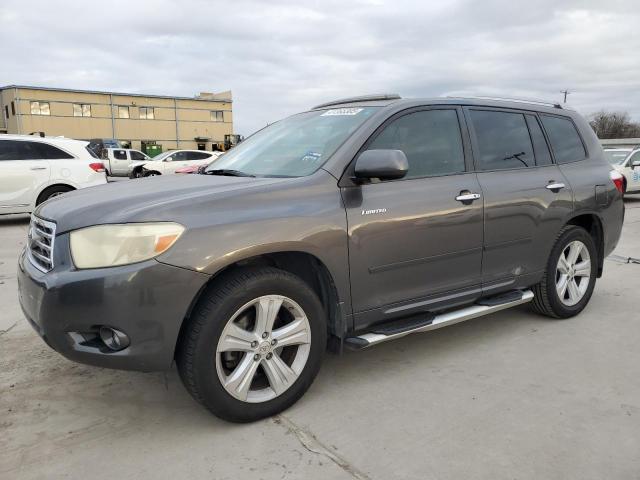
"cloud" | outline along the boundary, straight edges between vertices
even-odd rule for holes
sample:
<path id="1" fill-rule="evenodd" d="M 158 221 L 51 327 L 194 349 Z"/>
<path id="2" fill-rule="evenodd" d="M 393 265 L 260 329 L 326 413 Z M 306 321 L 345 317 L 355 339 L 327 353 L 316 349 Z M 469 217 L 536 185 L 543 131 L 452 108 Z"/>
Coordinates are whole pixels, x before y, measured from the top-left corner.
<path id="1" fill-rule="evenodd" d="M 202 91 L 234 90 L 235 132 L 247 134 L 284 116 L 333 98 L 379 92 L 397 92 L 407 97 L 486 94 L 560 100 L 565 87 L 572 91 L 569 102 L 585 115 L 600 109 L 625 110 L 640 121 L 640 36 L 636 32 L 640 17 L 634 1 L 556 1 L 518 2 L 502 0 L 433 2 L 393 0 L 306 2 L 302 0 L 213 2 L 200 0 L 154 1 L 111 0 L 108 5 L 92 2 L 3 0 L 0 10 L 3 67 L 0 73 L 0 84 L 23 84 L 190 96 Z"/>

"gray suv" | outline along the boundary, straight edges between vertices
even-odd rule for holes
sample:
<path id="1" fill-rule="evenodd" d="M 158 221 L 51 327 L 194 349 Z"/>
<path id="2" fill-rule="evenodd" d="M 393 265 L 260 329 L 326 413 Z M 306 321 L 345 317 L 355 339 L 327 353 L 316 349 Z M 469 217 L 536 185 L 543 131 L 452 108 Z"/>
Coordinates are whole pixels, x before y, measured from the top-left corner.
<path id="1" fill-rule="evenodd" d="M 217 416 L 236 422 L 252 421 L 282 411 L 302 396 L 316 376 L 325 350 L 360 349 L 417 332 L 423 332 L 528 302 L 536 312 L 555 318 L 573 317 L 586 307 L 603 267 L 603 260 L 617 245 L 623 221 L 622 178 L 607 162 L 595 135 L 581 115 L 555 104 L 495 99 L 402 99 L 395 94 L 346 99 L 324 104 L 265 127 L 196 175 L 165 176 L 77 191 L 41 204 L 32 217 L 26 249 L 19 258 L 20 302 L 27 318 L 46 343 L 69 359 L 103 367 L 148 371 L 169 369 L 174 361 L 189 393 Z"/>

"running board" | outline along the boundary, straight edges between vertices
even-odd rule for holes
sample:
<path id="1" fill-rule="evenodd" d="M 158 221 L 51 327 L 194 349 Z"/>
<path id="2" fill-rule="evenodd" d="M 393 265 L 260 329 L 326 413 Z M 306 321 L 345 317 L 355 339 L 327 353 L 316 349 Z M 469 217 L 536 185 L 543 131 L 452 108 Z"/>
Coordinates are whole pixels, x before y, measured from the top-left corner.
<path id="1" fill-rule="evenodd" d="M 481 300 L 474 304 L 464 308 L 443 313 L 434 316 L 427 314 L 422 322 L 414 321 L 407 325 L 406 329 L 399 331 L 397 327 L 386 329 L 379 326 L 372 331 L 357 336 L 345 338 L 345 344 L 349 347 L 355 349 L 363 349 L 381 343 L 397 339 L 413 333 L 424 332 L 440 328 L 489 314 L 529 302 L 535 297 L 531 290 L 510 292 L 502 295 Z"/>

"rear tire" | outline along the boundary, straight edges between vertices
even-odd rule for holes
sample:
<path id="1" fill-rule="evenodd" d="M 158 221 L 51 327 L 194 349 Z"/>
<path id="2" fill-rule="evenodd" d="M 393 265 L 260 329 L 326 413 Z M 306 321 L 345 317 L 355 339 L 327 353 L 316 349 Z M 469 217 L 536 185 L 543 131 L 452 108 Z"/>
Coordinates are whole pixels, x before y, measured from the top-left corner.
<path id="1" fill-rule="evenodd" d="M 176 361 L 182 381 L 191 395 L 219 418 L 233 422 L 250 422 L 279 413 L 295 403 L 309 388 L 319 370 L 326 344 L 326 322 L 324 309 L 315 292 L 300 278 L 288 272 L 268 267 L 239 270 L 224 276 L 202 294 L 187 324 L 183 327 L 176 355 Z"/>
<path id="2" fill-rule="evenodd" d="M 542 281 L 533 287 L 534 298 L 532 302 L 533 309 L 540 314 L 554 318 L 568 318 L 579 314 L 587 305 L 592 295 L 596 279 L 598 260 L 597 250 L 593 239 L 589 233 L 581 227 L 569 225 L 561 230 L 549 257 Z"/>
<path id="3" fill-rule="evenodd" d="M 58 185 L 49 187 L 42 191 L 38 197 L 36 202 L 36 206 L 50 199 L 68 192 L 74 190 L 74 188 L 68 186 L 62 185 Z"/>

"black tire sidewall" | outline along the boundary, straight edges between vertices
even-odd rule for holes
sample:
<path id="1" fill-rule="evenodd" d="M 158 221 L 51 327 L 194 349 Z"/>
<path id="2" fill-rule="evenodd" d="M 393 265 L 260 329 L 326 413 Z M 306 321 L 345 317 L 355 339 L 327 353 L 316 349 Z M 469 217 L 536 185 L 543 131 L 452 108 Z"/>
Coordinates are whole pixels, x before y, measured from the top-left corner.
<path id="1" fill-rule="evenodd" d="M 581 312 L 586 306 L 590 300 L 595 286 L 597 274 L 598 256 L 596 247 L 592 237 L 587 231 L 580 227 L 575 227 L 568 230 L 558 238 L 550 256 L 547 267 L 547 280 L 548 290 L 547 295 L 551 307 L 555 314 L 562 318 L 566 318 L 574 316 Z M 586 247 L 589 253 L 591 264 L 591 273 L 589 279 L 589 284 L 584 296 L 578 303 L 572 306 L 568 306 L 562 303 L 556 290 L 556 267 L 560 255 L 571 242 L 577 240 L 581 241 Z"/>
<path id="2" fill-rule="evenodd" d="M 58 186 L 54 187 L 50 187 L 44 190 L 39 196 L 37 200 L 37 206 L 45 202 L 51 198 L 53 194 L 58 193 L 66 193 L 73 190 L 73 188 L 64 186 Z"/>
<path id="3" fill-rule="evenodd" d="M 319 369 L 326 345 L 326 326 L 324 309 L 316 295 L 303 281 L 283 271 L 281 275 L 276 272 L 251 276 L 241 282 L 242 286 L 234 289 L 215 303 L 215 308 L 207 311 L 207 319 L 198 335 L 195 347 L 194 364 L 195 379 L 204 405 L 216 415 L 225 419 L 238 422 L 247 422 L 273 415 L 287 408 L 298 400 L 310 386 Z M 269 294 L 286 296 L 300 305 L 309 320 L 311 332 L 311 342 L 309 356 L 302 372 L 294 384 L 278 397 L 264 403 L 252 403 L 240 401 L 232 396 L 225 390 L 218 377 L 216 369 L 215 356 L 216 345 L 228 321 L 238 309 L 255 298 Z"/>

